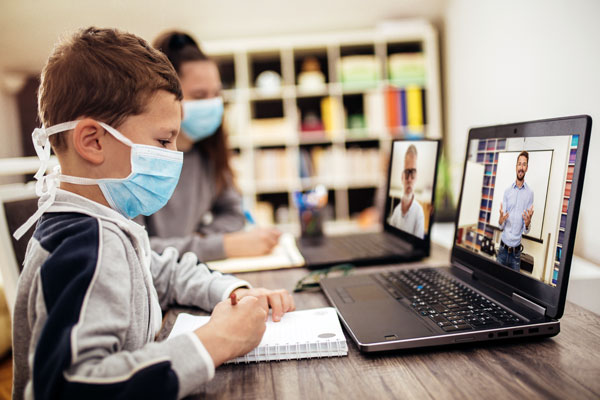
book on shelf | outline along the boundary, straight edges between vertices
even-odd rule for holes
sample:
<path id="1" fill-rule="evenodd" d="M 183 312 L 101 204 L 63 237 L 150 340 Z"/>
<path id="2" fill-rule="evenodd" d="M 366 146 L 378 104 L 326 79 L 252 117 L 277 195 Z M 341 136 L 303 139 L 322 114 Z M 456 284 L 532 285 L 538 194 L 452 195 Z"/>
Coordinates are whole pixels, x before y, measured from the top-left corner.
<path id="1" fill-rule="evenodd" d="M 426 75 L 425 58 L 423 53 L 396 53 L 388 56 L 388 69 L 389 79 L 392 84 L 399 86 L 405 86 L 412 85 L 425 86 L 426 82 Z"/>
<path id="2" fill-rule="evenodd" d="M 310 149 L 300 149 L 300 157 L 299 174 L 300 178 L 312 178 L 327 179 L 333 176 L 332 171 L 335 164 L 333 158 L 333 150 L 330 146 L 327 147 L 316 146 Z"/>
<path id="3" fill-rule="evenodd" d="M 287 181 L 291 180 L 296 174 L 292 172 L 292 168 L 290 160 L 292 158 L 289 148 L 277 148 L 275 149 L 261 149 L 256 152 L 255 163 L 255 179 L 257 183 L 269 183 Z"/>
<path id="4" fill-rule="evenodd" d="M 424 90 L 418 86 L 409 86 L 405 88 L 388 87 L 385 91 L 385 98 L 386 120 L 388 129 L 393 133 L 400 129 L 410 134 L 423 135 L 425 120 L 424 95 Z"/>
<path id="5" fill-rule="evenodd" d="M 269 270 L 287 268 L 300 267 L 305 265 L 305 261 L 297 247 L 294 236 L 290 233 L 283 233 L 280 237 L 278 243 L 269 254 L 261 256 L 251 257 L 232 257 L 227 259 L 205 262 L 210 268 L 225 273 L 236 273 Z"/>
<path id="6" fill-rule="evenodd" d="M 381 70 L 379 59 L 374 56 L 376 55 L 348 55 L 340 58 L 339 67 L 339 73 L 340 81 L 344 86 L 355 87 L 367 87 L 375 85 L 380 79 L 380 75 L 379 71 Z"/>
<path id="7" fill-rule="evenodd" d="M 324 129 L 330 139 L 333 139 L 337 132 L 343 131 L 343 123 L 345 119 L 343 106 L 338 98 L 328 96 L 330 97 L 324 97 L 321 101 L 321 113 Z"/>
<path id="8" fill-rule="evenodd" d="M 406 89 L 406 102 L 407 126 L 410 131 L 415 132 L 422 132 L 424 123 L 423 113 L 422 94 L 422 89 L 417 86 L 408 86 Z"/>
<path id="9" fill-rule="evenodd" d="M 229 361 L 226 363 L 244 363 L 279 360 L 302 359 L 341 356 L 347 356 L 348 348 L 335 308 L 329 307 L 286 312 L 279 322 L 273 322 L 270 315 L 266 324 L 266 330 L 259 345 L 247 354 Z M 179 335 L 196 330 L 209 322 L 210 316 L 197 316 L 185 313 L 180 313 L 167 340 Z"/>
<path id="10" fill-rule="evenodd" d="M 291 120 L 292 119 L 282 117 L 280 118 L 265 118 L 253 119 L 250 121 L 249 130 L 251 136 L 254 142 L 265 144 L 278 144 L 282 143 L 295 134 L 295 127 Z"/>
<path id="11" fill-rule="evenodd" d="M 344 169 L 347 180 L 351 183 L 369 183 L 373 186 L 377 186 L 381 177 L 385 175 L 382 170 L 381 158 L 379 150 L 375 148 L 366 148 L 352 147 L 346 150 L 346 168 Z"/>
<path id="12" fill-rule="evenodd" d="M 401 118 L 402 112 L 400 102 L 400 91 L 394 88 L 388 88 L 385 93 L 386 99 L 386 110 L 387 124 L 388 128 L 393 129 L 397 128 L 402 126 Z"/>
<path id="13" fill-rule="evenodd" d="M 363 99 L 363 107 L 366 126 L 370 132 L 382 132 L 385 128 L 385 118 L 384 114 L 385 106 L 384 96 L 378 91 L 369 91 L 364 94 Z"/>

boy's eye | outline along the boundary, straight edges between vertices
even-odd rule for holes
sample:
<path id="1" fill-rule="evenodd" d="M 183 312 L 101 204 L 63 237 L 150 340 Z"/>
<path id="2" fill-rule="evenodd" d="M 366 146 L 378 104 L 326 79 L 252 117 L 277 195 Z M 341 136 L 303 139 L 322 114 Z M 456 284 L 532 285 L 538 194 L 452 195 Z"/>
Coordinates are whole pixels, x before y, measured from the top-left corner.
<path id="1" fill-rule="evenodd" d="M 171 141 L 167 140 L 163 140 L 159 139 L 158 142 L 162 145 L 160 146 L 167 147 L 167 145 L 171 143 Z"/>

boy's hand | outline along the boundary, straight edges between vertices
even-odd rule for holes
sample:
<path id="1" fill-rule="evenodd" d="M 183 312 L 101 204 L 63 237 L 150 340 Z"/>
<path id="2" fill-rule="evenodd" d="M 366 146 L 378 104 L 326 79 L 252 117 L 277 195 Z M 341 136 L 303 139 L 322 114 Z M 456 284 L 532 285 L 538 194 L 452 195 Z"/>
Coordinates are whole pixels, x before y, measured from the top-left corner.
<path id="1" fill-rule="evenodd" d="M 222 301 L 214 308 L 209 322 L 194 332 L 202 342 L 211 356 L 216 367 L 228 360 L 244 355 L 256 347 L 260 343 L 266 328 L 266 312 L 256 297 L 246 296 L 235 305 L 231 304 L 230 300 Z"/>
<path id="2" fill-rule="evenodd" d="M 289 292 L 285 289 L 271 290 L 263 288 L 256 288 L 252 289 L 240 288 L 234 291 L 238 299 L 244 298 L 246 296 L 252 296 L 257 298 L 261 307 L 268 313 L 269 306 L 272 310 L 272 318 L 274 322 L 280 321 L 284 313 L 295 310 L 295 306 L 293 298 Z"/>
<path id="3" fill-rule="evenodd" d="M 228 233 L 224 235 L 223 242 L 226 257 L 233 257 L 256 256 L 267 254 L 277 245 L 281 232 L 275 228 L 256 228 L 250 231 L 243 231 Z"/>

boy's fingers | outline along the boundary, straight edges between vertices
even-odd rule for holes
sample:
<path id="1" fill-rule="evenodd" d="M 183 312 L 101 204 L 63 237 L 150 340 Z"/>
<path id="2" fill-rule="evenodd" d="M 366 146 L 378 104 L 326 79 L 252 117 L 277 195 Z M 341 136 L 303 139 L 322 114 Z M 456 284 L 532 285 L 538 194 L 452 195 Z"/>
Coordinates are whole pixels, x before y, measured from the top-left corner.
<path id="1" fill-rule="evenodd" d="M 272 311 L 272 315 L 273 321 L 277 322 L 280 321 L 281 317 L 283 313 L 283 309 L 282 298 L 280 293 L 274 292 L 276 293 L 271 293 L 269 296 L 269 303 L 271 307 Z"/>
<path id="2" fill-rule="evenodd" d="M 290 293 L 289 294 L 286 290 L 282 295 L 283 302 L 284 306 L 284 312 L 293 311 L 295 308 L 295 304 L 293 298 Z"/>
<path id="3" fill-rule="evenodd" d="M 238 297 L 238 304 L 250 303 L 255 301 L 260 300 L 256 297 L 251 295 L 247 295 L 241 298 Z"/>
<path id="4" fill-rule="evenodd" d="M 254 297 L 257 299 L 259 307 L 260 306 L 267 314 L 269 309 L 269 308 L 267 296 L 260 294 L 262 295 L 253 296 L 255 295 L 249 295 L 243 298 L 242 301 L 247 297 Z"/>

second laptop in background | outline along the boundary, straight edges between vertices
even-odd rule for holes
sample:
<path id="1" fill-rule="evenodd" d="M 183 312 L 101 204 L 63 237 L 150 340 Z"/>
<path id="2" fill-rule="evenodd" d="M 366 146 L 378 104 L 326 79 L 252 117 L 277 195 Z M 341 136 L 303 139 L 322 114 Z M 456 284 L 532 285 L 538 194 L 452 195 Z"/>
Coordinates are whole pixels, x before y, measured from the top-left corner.
<path id="1" fill-rule="evenodd" d="M 341 263 L 350 263 L 361 265 L 387 263 L 416 260 L 429 256 L 431 226 L 434 214 L 434 202 L 437 168 L 440 146 L 440 140 L 393 140 L 387 178 L 385 208 L 382 213 L 383 231 L 374 233 L 354 234 L 335 236 L 324 236 L 320 238 L 298 238 L 298 246 L 308 268 L 318 268 Z"/>

